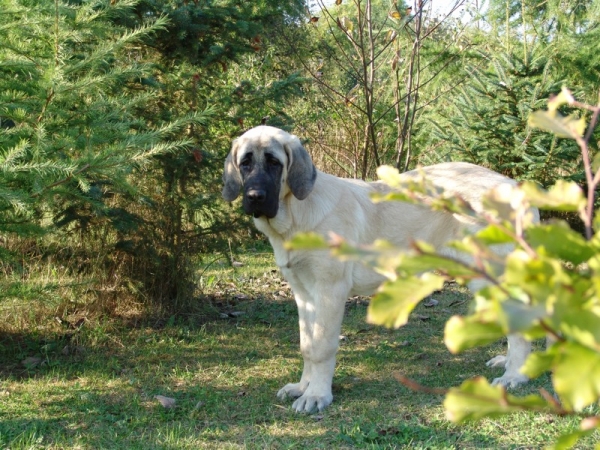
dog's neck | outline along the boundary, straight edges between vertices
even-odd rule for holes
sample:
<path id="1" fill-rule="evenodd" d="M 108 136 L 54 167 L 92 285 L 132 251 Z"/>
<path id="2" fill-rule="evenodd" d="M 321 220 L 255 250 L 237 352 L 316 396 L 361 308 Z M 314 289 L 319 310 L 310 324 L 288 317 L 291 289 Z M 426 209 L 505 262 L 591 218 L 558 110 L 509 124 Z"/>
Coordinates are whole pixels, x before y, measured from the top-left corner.
<path id="1" fill-rule="evenodd" d="M 294 225 L 295 221 L 291 213 L 293 206 L 290 206 L 290 202 L 300 201 L 293 197 L 291 193 L 280 200 L 279 207 L 276 217 L 270 219 L 264 216 L 258 218 L 254 218 L 254 222 L 257 229 L 264 234 L 269 240 L 274 251 L 276 263 L 279 267 L 289 267 L 290 263 L 290 252 L 284 249 L 283 243 L 293 237 L 296 233 L 301 232 Z"/>
<path id="2" fill-rule="evenodd" d="M 289 203 L 292 199 L 291 193 L 288 197 L 280 199 L 278 211 L 275 217 L 269 219 L 265 216 L 254 218 L 254 222 L 257 229 L 266 235 L 270 239 L 273 237 L 277 237 L 284 240 L 289 239 L 291 233 L 294 233 L 293 226 L 293 219 L 290 213 Z"/>
<path id="3" fill-rule="evenodd" d="M 267 236 L 274 250 L 277 265 L 281 267 L 289 267 L 291 263 L 291 252 L 284 250 L 283 243 L 289 240 L 298 233 L 308 232 L 315 229 L 318 224 L 335 206 L 340 199 L 322 185 L 328 177 L 330 184 L 333 177 L 319 172 L 313 192 L 303 200 L 296 199 L 289 190 L 283 192 L 279 202 L 279 208 L 276 216 L 271 219 L 264 217 L 254 218 L 254 222 L 257 229 Z M 315 197 L 320 200 L 315 202 Z M 303 203 L 300 208 L 299 203 Z"/>

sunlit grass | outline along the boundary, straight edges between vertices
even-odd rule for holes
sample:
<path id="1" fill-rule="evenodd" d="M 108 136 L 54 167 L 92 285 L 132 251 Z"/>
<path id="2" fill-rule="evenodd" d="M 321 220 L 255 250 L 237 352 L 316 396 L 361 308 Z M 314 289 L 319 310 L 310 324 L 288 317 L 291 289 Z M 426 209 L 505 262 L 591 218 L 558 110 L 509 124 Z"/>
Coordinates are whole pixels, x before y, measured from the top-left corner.
<path id="1" fill-rule="evenodd" d="M 301 367 L 295 306 L 288 285 L 280 278 L 269 253 L 257 250 L 233 257 L 239 264 L 232 266 L 226 261 L 198 269 L 206 284 L 199 300 L 207 303 L 201 313 L 191 313 L 129 326 L 115 319 L 88 321 L 75 328 L 63 324 L 49 332 L 43 326 L 43 315 L 16 326 L 10 323 L 2 332 L 0 399 L 0 447 L 13 449 L 46 448 L 169 448 L 303 448 L 445 448 L 468 449 L 493 448 L 541 448 L 560 433 L 578 426 L 578 419 L 522 413 L 458 427 L 446 421 L 440 395 L 412 391 L 398 383 L 392 373 L 399 371 L 426 387 L 451 387 L 476 374 L 491 378 L 499 374 L 485 367 L 488 358 L 505 350 L 502 343 L 454 356 L 443 345 L 443 325 L 451 315 L 466 312 L 468 293 L 453 285 L 435 297 L 440 303 L 431 309 L 420 305 L 407 326 L 393 331 L 366 324 L 366 299 L 353 299 L 348 302 L 334 384 L 334 402 L 324 413 L 301 415 L 291 412 L 291 402 L 278 400 L 275 394 L 281 386 L 300 377 Z M 516 391 L 518 395 L 530 393 L 541 387 L 552 390 L 548 374 Z M 175 407 L 165 409 L 156 398 L 157 394 L 175 400 Z M 588 448 L 599 439 L 594 435 L 579 448 Z M 34 360 L 29 366 L 22 364 L 28 357 Z M 33 322 L 41 324 L 39 330 L 32 329 Z"/>

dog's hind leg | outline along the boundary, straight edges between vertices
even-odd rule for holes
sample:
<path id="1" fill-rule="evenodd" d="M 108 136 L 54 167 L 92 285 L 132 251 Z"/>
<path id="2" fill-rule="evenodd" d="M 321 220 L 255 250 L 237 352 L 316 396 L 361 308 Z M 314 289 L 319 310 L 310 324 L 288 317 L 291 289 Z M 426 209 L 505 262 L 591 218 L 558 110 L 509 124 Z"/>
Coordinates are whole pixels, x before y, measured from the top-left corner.
<path id="1" fill-rule="evenodd" d="M 489 360 L 486 365 L 493 368 L 500 367 L 505 369 L 505 373 L 500 377 L 496 378 L 492 381 L 492 385 L 499 385 L 512 388 L 529 381 L 528 377 L 521 373 L 520 370 L 531 352 L 531 342 L 527 341 L 522 335 L 516 333 L 508 335 L 508 349 L 506 355 L 499 355 Z M 487 282 L 483 280 L 475 280 L 468 284 L 470 289 L 473 293 L 487 285 Z"/>
<path id="2" fill-rule="evenodd" d="M 508 341 L 508 351 L 506 356 L 501 355 L 494 358 L 487 362 L 487 366 L 492 367 L 505 367 L 505 373 L 500 377 L 494 379 L 491 385 L 501 385 L 505 387 L 515 387 L 528 381 L 528 377 L 520 372 L 521 367 L 524 365 L 525 361 L 531 352 L 531 343 L 518 334 L 510 334 L 507 339 Z"/>

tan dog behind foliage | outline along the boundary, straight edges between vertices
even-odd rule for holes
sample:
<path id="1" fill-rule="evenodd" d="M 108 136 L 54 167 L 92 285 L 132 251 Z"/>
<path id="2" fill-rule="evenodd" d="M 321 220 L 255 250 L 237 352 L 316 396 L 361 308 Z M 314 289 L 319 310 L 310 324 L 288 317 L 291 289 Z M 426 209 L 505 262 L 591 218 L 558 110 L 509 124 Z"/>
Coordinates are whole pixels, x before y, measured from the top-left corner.
<path id="1" fill-rule="evenodd" d="M 296 397 L 293 407 L 297 412 L 309 412 L 327 407 L 333 400 L 331 387 L 345 303 L 349 295 L 371 295 L 384 279 L 358 262 L 339 262 L 322 251 L 287 251 L 283 244 L 297 233 L 314 232 L 327 236 L 331 231 L 356 244 L 369 244 L 378 239 L 384 239 L 404 249 L 414 240 L 424 240 L 443 250 L 445 243 L 461 235 L 466 230 L 473 233 L 479 227 L 460 217 L 419 206 L 400 202 L 372 203 L 369 194 L 390 189 L 382 183 L 339 178 L 317 170 L 297 137 L 279 129 L 261 125 L 250 130 L 234 141 L 225 163 L 223 197 L 228 201 L 235 200 L 243 189 L 243 207 L 246 213 L 253 215 L 256 227 L 267 236 L 273 248 L 277 265 L 293 290 L 299 313 L 300 347 L 304 362 L 303 372 L 299 382 L 285 385 L 277 394 L 279 398 Z M 482 167 L 465 163 L 443 163 L 422 169 L 428 180 L 450 192 L 463 197 L 476 211 L 481 209 L 481 196 L 490 189 L 503 183 L 516 184 L 512 180 Z M 506 373 L 493 383 L 513 387 L 528 380 L 519 370 L 530 351 L 530 344 L 519 336 L 510 335 L 508 355 L 495 357 L 487 365 L 506 367 Z M 418 172 L 412 171 L 404 176 L 416 176 Z"/>

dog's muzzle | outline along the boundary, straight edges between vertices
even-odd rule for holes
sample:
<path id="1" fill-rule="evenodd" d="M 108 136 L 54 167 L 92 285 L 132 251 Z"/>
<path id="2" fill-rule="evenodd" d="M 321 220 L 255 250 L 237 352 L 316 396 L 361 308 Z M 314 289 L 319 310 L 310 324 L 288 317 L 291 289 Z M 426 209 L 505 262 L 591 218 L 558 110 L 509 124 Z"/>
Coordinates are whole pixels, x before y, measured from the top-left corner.
<path id="1" fill-rule="evenodd" d="M 267 195 L 266 191 L 262 189 L 249 189 L 245 195 L 249 205 L 247 212 L 252 214 L 256 218 L 260 217 L 263 213 L 263 208 Z"/>
<path id="2" fill-rule="evenodd" d="M 254 188 L 250 188 L 245 191 L 244 197 L 243 206 L 246 213 L 252 215 L 256 218 L 263 216 L 265 216 L 270 219 L 276 216 L 278 208 L 278 203 L 277 198 L 269 195 L 266 189 Z"/>
<path id="3" fill-rule="evenodd" d="M 262 204 L 266 200 L 267 194 L 265 190 L 261 189 L 250 189 L 246 192 L 246 196 L 251 203 L 254 204 Z"/>

